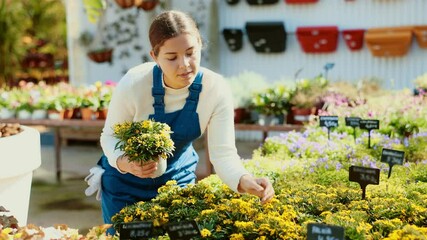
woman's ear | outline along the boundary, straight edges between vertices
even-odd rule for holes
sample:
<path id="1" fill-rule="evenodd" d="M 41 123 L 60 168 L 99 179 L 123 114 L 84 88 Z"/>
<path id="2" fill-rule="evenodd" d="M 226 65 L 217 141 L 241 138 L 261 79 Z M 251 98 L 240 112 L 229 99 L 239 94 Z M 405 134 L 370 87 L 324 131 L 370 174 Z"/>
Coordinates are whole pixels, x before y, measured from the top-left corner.
<path id="1" fill-rule="evenodd" d="M 150 53 L 150 55 L 154 62 L 155 61 L 157 64 L 158 62 L 157 61 L 157 57 L 155 56 L 154 51 L 151 50 Z"/>

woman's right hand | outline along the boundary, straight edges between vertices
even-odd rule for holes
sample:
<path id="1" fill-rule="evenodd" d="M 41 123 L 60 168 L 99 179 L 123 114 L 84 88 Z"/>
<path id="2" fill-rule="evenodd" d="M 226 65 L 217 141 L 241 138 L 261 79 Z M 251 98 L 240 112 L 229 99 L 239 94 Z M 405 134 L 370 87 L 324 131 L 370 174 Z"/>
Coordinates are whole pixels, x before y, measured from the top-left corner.
<path id="1" fill-rule="evenodd" d="M 129 173 L 135 176 L 142 178 L 149 178 L 153 176 L 153 174 L 157 169 L 157 165 L 158 163 L 154 161 L 146 164 L 142 165 L 136 162 L 129 162 L 128 157 L 124 156 L 122 156 L 117 159 L 117 164 L 118 170 L 122 173 Z"/>

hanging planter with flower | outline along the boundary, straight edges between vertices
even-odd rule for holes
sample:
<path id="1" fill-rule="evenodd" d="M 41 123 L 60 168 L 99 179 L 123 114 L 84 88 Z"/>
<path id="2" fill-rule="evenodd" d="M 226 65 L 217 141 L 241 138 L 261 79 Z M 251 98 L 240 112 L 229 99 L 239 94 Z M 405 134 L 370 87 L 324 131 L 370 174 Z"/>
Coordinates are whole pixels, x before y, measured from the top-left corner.
<path id="1" fill-rule="evenodd" d="M 338 40 L 338 26 L 314 26 L 312 27 L 298 27 L 296 32 L 298 40 L 301 46 L 302 50 L 306 53 L 328 53 L 336 51 Z"/>

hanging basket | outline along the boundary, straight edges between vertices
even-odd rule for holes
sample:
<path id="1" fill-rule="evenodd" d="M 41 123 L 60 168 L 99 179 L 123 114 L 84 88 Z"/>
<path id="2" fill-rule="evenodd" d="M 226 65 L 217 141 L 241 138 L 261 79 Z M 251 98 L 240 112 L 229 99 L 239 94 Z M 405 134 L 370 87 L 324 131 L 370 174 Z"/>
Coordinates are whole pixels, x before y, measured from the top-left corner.
<path id="1" fill-rule="evenodd" d="M 115 1 L 120 7 L 124 9 L 134 7 L 135 3 L 135 0 L 115 0 Z"/>
<path id="2" fill-rule="evenodd" d="M 420 48 L 427 48 L 427 25 L 423 25 L 425 26 L 415 26 L 413 30 L 415 36 L 418 44 Z"/>
<path id="3" fill-rule="evenodd" d="M 378 28 L 368 29 L 364 37 L 366 44 L 374 57 L 398 57 L 406 55 L 409 49 L 411 43 L 412 37 L 412 27 L 397 27 L 393 28 Z"/>
<path id="4" fill-rule="evenodd" d="M 111 48 L 107 49 L 106 49 L 95 51 L 93 51 L 88 53 L 88 57 L 93 61 L 97 63 L 110 62 L 111 64 L 113 49 Z"/>
<path id="5" fill-rule="evenodd" d="M 223 29 L 223 35 L 228 47 L 229 47 L 230 51 L 237 51 L 241 49 L 243 44 L 243 32 L 241 29 L 237 29 L 225 28 L 227 29 Z"/>
<path id="6" fill-rule="evenodd" d="M 286 34 L 285 27 L 283 22 L 247 22 L 245 27 L 250 42 L 254 48 L 256 52 L 263 53 L 276 53 L 285 51 L 286 45 Z"/>
<path id="7" fill-rule="evenodd" d="M 318 0 L 285 0 L 285 3 L 290 4 L 301 4 L 314 3 L 318 2 Z"/>
<path id="8" fill-rule="evenodd" d="M 338 26 L 321 26 L 319 27 L 298 27 L 296 32 L 298 40 L 302 49 L 306 53 L 327 53 L 336 51 L 338 40 Z"/>
<path id="9" fill-rule="evenodd" d="M 347 29 L 349 30 L 344 30 L 342 31 L 342 35 L 348 48 L 352 51 L 360 50 L 363 46 L 363 39 L 365 30 L 363 29 Z"/>
<path id="10" fill-rule="evenodd" d="M 159 2 L 159 0 L 135 0 L 135 6 L 139 9 L 143 9 L 145 11 L 150 11 L 154 9 L 157 5 Z"/>

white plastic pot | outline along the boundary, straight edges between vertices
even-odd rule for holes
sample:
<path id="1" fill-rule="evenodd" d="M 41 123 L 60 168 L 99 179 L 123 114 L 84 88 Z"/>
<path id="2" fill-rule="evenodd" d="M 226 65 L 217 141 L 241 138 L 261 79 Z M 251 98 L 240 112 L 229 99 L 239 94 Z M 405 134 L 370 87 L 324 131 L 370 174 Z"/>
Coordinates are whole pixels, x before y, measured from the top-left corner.
<path id="1" fill-rule="evenodd" d="M 41 165 L 41 153 L 40 134 L 36 129 L 24 126 L 20 126 L 24 129 L 21 133 L 12 136 L 0 138 L 0 205 L 10 211 L 6 215 L 14 216 L 18 221 L 18 226 L 23 226 L 27 225 L 27 221 L 30 198 L 33 171 Z"/>

